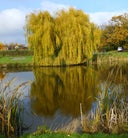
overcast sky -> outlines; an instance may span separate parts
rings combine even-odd
[[[24,35],[25,32],[23,28],[24,28],[25,24],[25,16],[30,13],[34,11],[41,10],[47,10],[52,13],[53,13],[58,10],[65,8],[66,9],[70,7],[74,7],[74,8],[83,10],[85,13],[89,14],[90,18],[91,21],[98,25],[106,24],[111,18],[113,16],[121,14],[128,12],[128,0],[0,0],[0,41],[4,43],[16,43],[16,42],[25,44],[26,43]]]

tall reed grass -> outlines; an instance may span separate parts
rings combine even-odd
[[[124,88],[127,86],[128,86],[128,82],[126,78],[124,77],[123,76],[123,70],[121,66],[119,66],[117,67],[112,69],[110,73],[108,75],[105,82],[100,86],[99,94],[97,98],[96,97],[97,101],[95,109],[93,109],[82,117],[83,119],[82,126],[84,131],[86,132],[93,133],[97,132],[114,133],[118,133],[116,134],[128,132],[128,94],[127,89]]]
[[[15,134],[18,134],[18,126],[22,125],[20,124],[21,122],[20,117],[22,105],[22,97],[23,93],[22,91],[26,86],[28,83],[29,82],[24,82],[17,85],[16,84],[16,78],[11,79],[13,80],[1,80],[0,85],[0,133],[6,136],[7,137],[14,137]]]

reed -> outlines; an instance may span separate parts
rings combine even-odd
[[[127,79],[123,77],[123,73],[122,68],[121,66],[118,66],[115,71],[115,68],[113,68],[106,79],[106,82],[103,83],[99,92],[97,99],[96,107],[86,114],[84,115],[82,125],[84,131],[86,132],[93,133],[97,132],[114,133],[118,133],[116,134],[128,132],[128,106],[127,95],[124,94],[127,92],[124,92],[125,88],[125,86],[121,84],[123,84],[128,85]],[[113,78],[112,80],[110,79]]]
[[[20,109],[22,106],[22,96],[23,92],[22,91],[25,86],[26,88],[26,84],[28,84],[28,82],[24,82],[17,85],[16,86],[16,82],[17,82],[15,78],[11,79],[13,80],[1,80],[0,87],[0,133],[6,136],[7,137],[13,137],[16,133],[17,135],[17,128],[18,124],[20,121]]]

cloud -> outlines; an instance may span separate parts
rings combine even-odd
[[[23,28],[25,25],[25,16],[31,12],[32,12],[32,10],[28,9],[30,10],[24,9],[5,9],[7,10],[0,11],[0,41],[4,42],[5,43],[10,43],[12,42],[17,43],[15,42],[21,43],[25,43],[25,38],[24,34],[25,32]],[[33,11],[38,10],[48,10],[53,16],[54,12],[55,12],[62,9],[68,9],[69,7],[68,5],[58,4],[51,2],[47,0],[43,0],[39,8],[39,9],[36,9]]]
[[[5,10],[4,9],[1,13],[0,11],[0,41],[4,42],[3,41],[10,43],[11,42],[16,42],[18,40],[23,40],[23,38],[20,38],[21,36],[24,37],[24,32],[23,27],[25,24],[25,19],[26,13],[18,9],[9,9]]]
[[[91,21],[98,25],[101,25],[108,24],[112,17],[115,16],[121,15],[127,12],[128,11],[120,11],[118,12],[101,12],[89,13],[90,19]]]
[[[70,6],[68,5],[60,4],[52,2],[48,0],[43,0],[41,4],[42,10],[45,11],[49,11],[52,15],[56,12],[60,10],[65,9],[65,10],[69,9]]]
[[[25,38],[24,34],[25,32],[23,28],[25,25],[25,16],[31,12],[32,12],[32,8],[31,10],[23,9],[5,9],[7,10],[0,11],[0,41],[4,42],[5,43],[10,43],[12,42],[17,43],[15,42],[21,43],[25,43]],[[107,24],[108,22],[111,18],[113,16],[119,15],[124,13],[128,11],[122,11],[120,12],[104,12],[88,13],[91,21],[98,25]],[[50,12],[53,16],[58,10],[66,9],[64,10],[67,10],[72,6],[56,3],[49,0],[43,0],[41,4],[40,5],[39,9],[34,9],[37,10],[41,10],[45,11],[46,10]],[[59,3],[59,0],[58,1]]]
[[[115,12],[102,12],[88,13],[90,17],[90,20],[96,24],[100,26],[101,25],[108,24],[112,17],[115,16],[123,14],[127,12],[128,12],[128,11],[117,11]],[[57,4],[59,3],[52,2],[49,0],[43,0],[41,4],[42,10],[44,11],[48,11],[53,15],[59,10],[66,9],[66,10],[70,8],[71,6],[72,8],[72,6],[61,4]]]

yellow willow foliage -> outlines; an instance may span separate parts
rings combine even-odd
[[[40,12],[37,14],[30,14],[27,18],[27,23],[26,27],[27,35],[29,46],[30,48],[34,49],[34,64],[37,65],[42,65],[51,64],[50,60],[51,61],[53,59],[54,55],[54,50],[56,46],[56,38],[55,36],[56,34],[54,30],[54,21],[50,14],[47,12]],[[58,40],[57,43],[59,43]]]
[[[80,64],[87,58],[92,58],[94,52],[99,42],[99,38],[100,34],[96,32],[98,32],[98,28],[93,24],[89,21],[89,17],[82,11],[71,8],[67,11],[62,10],[58,12],[54,18],[47,12],[40,12],[36,14],[34,13],[30,14],[27,18],[26,31],[27,31],[26,35],[28,40],[29,46],[30,47],[34,49],[34,63],[35,65],[48,66],[59,66],[75,64]]]
[[[92,58],[94,52],[96,52],[98,47],[99,47],[101,34],[101,30],[95,25],[96,24],[90,23],[90,27],[89,31],[91,32],[88,32],[88,36],[86,37],[88,37],[87,42],[85,49],[87,58],[90,59]]]
[[[62,11],[57,14],[56,21],[56,29],[59,35],[63,37],[61,37],[62,45],[62,49],[59,54],[59,60],[60,60],[64,59],[65,63],[70,65],[71,64],[78,64],[82,62],[86,57],[86,51],[85,53],[84,48],[86,45],[87,39],[86,35],[87,37],[89,30],[89,19],[88,15],[84,14],[81,10],[76,10],[71,8],[68,12],[66,11]],[[61,61],[57,61],[60,62],[61,65]]]

